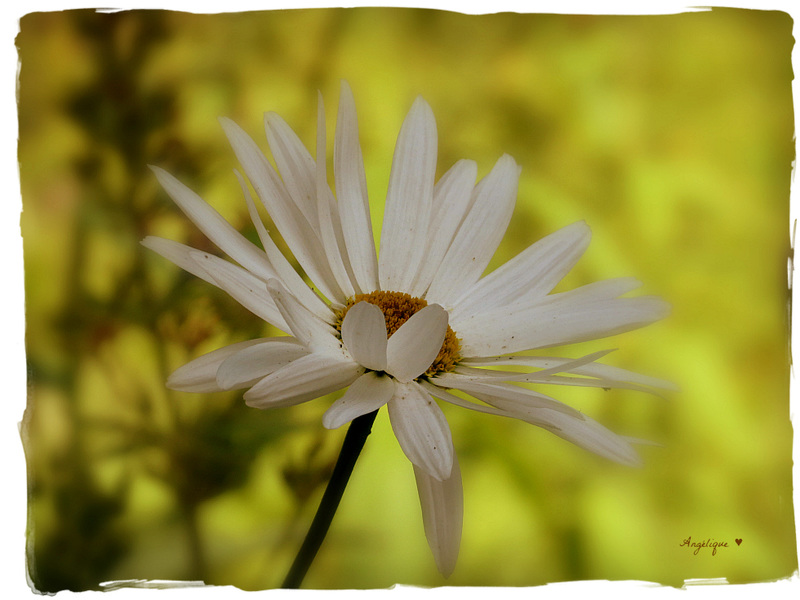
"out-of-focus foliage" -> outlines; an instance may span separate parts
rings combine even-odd
[[[255,239],[232,169],[237,165],[215,118],[233,117],[264,146],[262,112],[278,111],[313,149],[318,88],[325,95],[331,140],[339,81],[347,78],[355,92],[375,224],[380,223],[394,140],[414,96],[423,94],[437,115],[441,173],[459,158],[476,158],[484,175],[505,151],[523,167],[517,212],[491,269],[552,230],[584,218],[594,230],[594,241],[563,289],[607,277],[634,275],[675,306],[671,318],[644,330],[574,348],[573,353],[619,346],[607,362],[674,380],[683,390],[664,401],[630,392],[583,389],[546,390],[624,434],[654,440],[663,447],[641,446],[646,465],[640,471],[609,464],[531,426],[446,407],[464,474],[466,516],[460,563],[449,581],[438,576],[424,538],[412,472],[381,413],[322,550],[305,583],[310,587],[385,587],[397,582],[420,585],[533,585],[575,579],[638,579],[679,586],[687,578],[724,577],[735,583],[788,577],[797,567],[792,503],[787,314],[788,201],[793,144],[791,93],[791,19],[783,13],[735,10],[639,17],[498,14],[483,16],[405,9],[345,9],[208,15],[150,12],[103,14],[82,11],[27,15],[21,21],[19,109],[30,394],[23,430],[29,477],[28,562],[33,583],[41,591],[92,589],[112,579],[197,579],[255,590],[279,585],[309,523],[342,438],[320,426],[326,400],[269,412],[246,408],[239,393],[192,395],[168,391],[163,383],[172,369],[213,348],[266,333],[263,324],[223,294],[143,249],[137,242],[149,233],[212,249],[157,186],[146,164],[161,165],[195,189],[245,233]],[[680,546],[689,537],[728,543],[715,553]]]

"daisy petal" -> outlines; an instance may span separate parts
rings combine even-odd
[[[198,266],[191,256],[192,253],[198,251],[196,249],[168,239],[152,236],[148,236],[140,242],[145,247],[156,252],[182,269],[211,284],[217,286],[216,281],[206,273],[206,271]]]
[[[591,302],[582,297],[566,298],[550,301],[546,304],[519,310],[512,306],[489,313],[479,314],[453,324],[453,328],[458,331],[462,341],[462,356],[467,357],[494,356],[527,350],[597,339],[636,329],[665,317],[669,311],[669,305],[658,297],[644,296],[633,298],[619,298],[603,299]]]
[[[549,377],[541,378],[541,374],[546,371],[538,371],[531,374],[531,381],[540,381],[544,383],[552,383],[560,385],[576,385],[580,386],[634,389],[660,395],[655,390],[679,391],[679,387],[671,382],[641,374],[617,367],[600,363],[590,363],[583,365],[570,367],[567,371],[571,374],[585,376],[580,378],[557,378]],[[570,359],[559,357],[508,356],[501,357],[474,358],[462,360],[460,364],[469,367],[509,365],[530,366],[553,372],[566,372]],[[587,379],[589,377],[597,379]]]
[[[247,348],[264,343],[269,338],[260,338],[237,343],[226,346],[205,354],[178,368],[167,379],[166,386],[171,389],[187,392],[201,393],[222,391],[222,388],[218,385],[216,377],[219,367],[226,359]]]
[[[559,230],[538,241],[482,279],[465,292],[455,304],[452,312],[454,322],[461,315],[477,312],[482,307],[491,306],[496,307],[508,305],[522,298],[534,298],[547,295],[569,271],[585,251],[590,241],[591,231],[584,221],[580,221]]]
[[[367,302],[359,302],[349,309],[342,323],[341,329],[342,341],[354,360],[369,369],[376,371],[384,371],[387,367],[387,332],[385,318],[380,308]]]
[[[519,178],[519,168],[513,158],[505,154],[486,177],[476,186],[474,202],[455,236],[434,277],[426,296],[427,301],[449,306],[479,279],[487,266],[504,235],[512,215],[516,198]]]
[[[251,386],[259,380],[287,364],[310,353],[305,347],[295,339],[290,337],[267,338],[265,342],[242,350],[224,360],[217,371],[216,378],[219,387],[224,390],[238,389]]]
[[[340,342],[337,338],[333,327],[312,313],[287,291],[280,281],[272,279],[267,282],[266,287],[277,308],[288,326],[289,332],[308,348],[314,351],[330,353],[340,356],[342,355]]]
[[[239,161],[270,216],[298,262],[314,283],[327,298],[341,302],[346,300],[336,292],[337,287],[330,272],[315,223],[313,227],[307,217],[294,202],[277,173],[253,140],[237,125],[229,119],[221,118],[220,121]]]
[[[260,250],[237,231],[213,208],[187,187],[167,172],[157,167],[150,166],[162,186],[186,215],[208,238],[224,252],[246,269],[265,280],[276,275],[265,255]]]
[[[579,419],[551,411],[543,410],[533,418],[521,418],[535,425],[544,428],[567,441],[612,461],[629,466],[641,466],[642,461],[627,439],[612,432],[595,421],[584,415]]]
[[[326,134],[324,108],[321,92],[319,92],[317,146],[317,160],[315,165],[316,185],[315,195],[317,206],[320,236],[330,269],[342,294],[346,297],[351,297],[356,293],[352,283],[353,279],[342,238],[342,229],[338,209],[327,181],[326,146]]]
[[[267,112],[264,119],[268,143],[279,172],[289,194],[308,222],[315,231],[319,232],[315,198],[315,168],[313,159],[308,151],[292,129],[279,115],[273,112]]]
[[[654,388],[672,391],[680,391],[680,387],[676,384],[672,382],[630,371],[629,370],[605,364],[596,363],[584,366],[572,371],[577,374],[597,377],[603,380],[608,380],[618,382],[626,382]]]
[[[433,553],[437,567],[444,577],[449,577],[455,568],[461,540],[463,521],[463,494],[461,474],[457,458],[454,452],[452,471],[448,479],[440,481],[429,475],[425,470],[414,465],[414,472],[420,500],[424,529],[428,543]]]
[[[558,365],[554,365],[532,373],[522,373],[510,371],[504,371],[474,368],[471,364],[457,366],[455,372],[474,378],[476,381],[483,380],[497,380],[526,382],[531,380],[538,381],[542,378],[564,372],[569,372],[573,370],[596,361],[614,351],[614,349],[594,352],[577,359],[568,359]]]
[[[411,287],[416,272],[423,259],[431,211],[437,155],[437,136],[435,118],[429,105],[421,98],[417,98],[403,124],[396,145],[389,183],[380,243],[379,264],[380,285],[383,290],[405,290]]]
[[[413,315],[389,338],[387,346],[387,362],[386,371],[402,382],[408,382],[423,374],[431,365],[441,349],[447,330],[447,313],[443,308],[434,304],[425,307]]]
[[[555,294],[551,294],[540,299],[535,305],[544,306],[551,304],[561,304],[570,303],[574,305],[595,303],[601,300],[607,300],[617,298],[642,286],[642,282],[633,277],[622,277],[597,281],[568,291]],[[515,304],[518,308],[521,304]]]
[[[421,468],[431,476],[440,481],[447,480],[451,476],[454,455],[451,434],[443,413],[431,396],[415,382],[397,383],[395,393],[388,405],[388,409],[391,425],[401,447],[411,462]]]
[[[532,374],[522,381],[530,383],[576,387],[601,388],[605,390],[616,389],[623,389],[651,394],[666,400],[666,396],[657,389],[636,384],[613,380],[588,377],[582,377],[555,375],[541,377],[537,377],[536,374]]]
[[[333,312],[307,284],[278,248],[264,226],[249,190],[243,177],[238,171],[234,171],[242,189],[251,218],[268,259],[276,273],[279,280],[286,286],[290,293],[299,299],[306,308],[327,322],[333,322],[334,318]]]
[[[493,406],[499,406],[498,403],[502,403],[505,407],[516,406],[520,411],[534,412],[544,409],[576,416],[580,414],[577,410],[548,396],[529,389],[500,382],[479,381],[472,378],[454,373],[446,373],[434,378],[433,383],[438,386],[457,389],[465,392]]]
[[[218,286],[229,294],[240,304],[251,312],[284,332],[288,332],[288,326],[266,289],[266,284],[248,271],[218,257],[201,251],[194,251],[189,253],[196,265],[215,281]]]
[[[391,399],[394,393],[395,385],[391,377],[373,372],[367,372],[352,383],[344,395],[333,403],[323,416],[323,426],[329,429],[334,429],[358,417],[379,409]]]
[[[638,466],[642,463],[635,451],[631,446],[628,439],[613,433],[585,415],[575,412],[571,413],[543,408],[532,408],[524,397],[515,399],[510,393],[504,397],[493,395],[489,406],[479,405],[462,399],[429,382],[423,382],[422,386],[434,396],[453,404],[480,412],[517,419],[545,429],[566,440],[594,453],[616,462],[632,466]],[[484,398],[476,396],[488,402],[489,398]]]
[[[429,381],[425,380],[420,381],[419,385],[423,387],[430,395],[457,406],[485,414],[504,417],[512,417],[509,414],[494,407],[476,403],[463,399],[448,392],[442,387],[436,385],[438,379],[434,378]]]
[[[361,293],[366,293],[378,289],[378,272],[376,251],[370,214],[363,158],[358,137],[358,126],[353,95],[347,83],[342,80],[334,146],[334,173],[338,203],[345,244],[356,283]]]
[[[470,205],[477,174],[477,165],[474,161],[460,160],[442,176],[435,186],[432,214],[429,225],[425,259],[421,264],[410,292],[414,295],[423,296],[428,288]]]
[[[295,405],[320,397],[348,386],[364,372],[363,367],[351,361],[331,356],[312,353],[297,359],[265,377],[243,395],[247,405],[256,408],[271,408]]]

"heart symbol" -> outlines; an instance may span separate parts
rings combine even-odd
[[[736,539],[735,540],[735,541],[737,545],[741,545],[742,541],[742,539],[740,538]]]

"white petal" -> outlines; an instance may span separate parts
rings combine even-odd
[[[347,250],[356,283],[361,293],[368,293],[378,289],[378,272],[376,251],[370,215],[365,173],[363,159],[358,137],[358,127],[354,101],[352,93],[346,82],[342,81],[334,147],[334,171],[341,223]]]
[[[585,222],[581,221],[563,228],[531,245],[524,251],[479,281],[464,293],[455,304],[451,313],[454,321],[465,315],[485,311],[487,307],[506,306],[522,298],[535,298],[548,294],[563,277],[567,274],[587,248],[591,237],[591,231]]]
[[[315,174],[314,162],[310,154],[295,133],[279,115],[273,112],[267,112],[265,116],[265,125],[268,142],[283,182],[292,199],[315,231],[319,231],[316,211]]]
[[[642,282],[633,277],[622,277],[598,281],[564,292],[545,296],[536,301],[535,305],[544,306],[550,304],[569,304],[574,305],[591,303],[603,300],[607,300],[619,297],[642,286]],[[527,305],[523,302],[513,305],[518,307]]]
[[[278,280],[274,279],[268,281],[266,285],[268,291],[289,328],[289,332],[308,348],[315,351],[332,353],[336,355],[342,355],[341,344],[337,338],[333,327],[305,308],[297,299],[292,296]]]
[[[657,378],[648,376],[610,365],[594,363],[573,370],[575,374],[597,377],[603,380],[608,380],[618,382],[626,382],[664,390],[679,391],[680,387],[675,383]]]
[[[247,405],[256,408],[270,408],[296,405],[320,397],[348,386],[360,376],[364,370],[360,365],[348,360],[336,358],[330,355],[310,354],[299,358],[265,377],[243,395]]]
[[[344,246],[338,209],[327,181],[326,154],[326,134],[323,99],[320,91],[319,96],[317,140],[317,160],[315,165],[316,187],[315,194],[320,232],[320,236],[329,266],[342,295],[346,297],[352,297],[355,293],[352,273]]]
[[[633,389],[659,395],[658,390],[678,391],[679,387],[671,382],[633,372],[628,370],[600,363],[593,363],[566,368],[572,362],[569,358],[554,357],[507,356],[499,357],[463,359],[460,364],[469,367],[511,365],[538,367],[551,372],[566,372],[584,377],[542,377],[543,370],[532,373],[530,380],[550,384],[592,387]]]
[[[216,286],[218,285],[216,281],[206,273],[206,271],[198,266],[190,255],[198,250],[175,241],[153,236],[148,236],[140,242],[145,247],[154,251],[184,270],[209,283]]]
[[[438,386],[457,389],[465,392],[493,406],[509,410],[513,407],[522,414],[534,413],[543,409],[578,416],[579,412],[573,408],[548,396],[529,389],[501,382],[494,382],[480,381],[454,373],[445,373],[436,377],[433,382]]]
[[[249,212],[268,259],[276,273],[278,278],[285,286],[289,292],[301,301],[305,307],[327,322],[333,322],[334,318],[333,312],[306,283],[278,248],[267,231],[259,215],[252,197],[243,177],[239,172],[235,171],[247,203]]]
[[[270,277],[274,277],[275,273],[263,252],[250,242],[230,225],[220,214],[191,190],[167,172],[157,167],[151,167],[159,182],[182,210],[208,238],[222,250],[246,269],[265,280]]]
[[[354,360],[369,369],[377,371],[385,371],[387,366],[387,332],[384,315],[380,308],[367,302],[359,302],[350,308],[344,318],[341,329],[342,341]]]
[[[497,161],[494,169],[476,186],[474,203],[466,216],[435,275],[426,296],[427,301],[449,306],[468,288],[474,284],[482,275],[504,235],[512,214],[516,198],[519,178],[519,168],[511,156],[505,155]]]
[[[310,353],[305,347],[295,339],[290,337],[269,338],[263,343],[248,347],[225,359],[220,365],[215,378],[220,388],[227,390],[249,387],[264,377],[291,362]]]
[[[459,397],[452,394],[445,390],[446,385],[438,381],[438,378],[432,378],[429,380],[422,380],[419,383],[428,393],[435,397],[457,406],[485,414],[513,418],[511,415],[494,407],[476,403]],[[437,384],[441,383],[441,387]]]
[[[367,372],[354,381],[342,397],[335,401],[322,417],[323,426],[329,429],[334,429],[358,417],[379,409],[391,399],[395,390],[395,384],[392,378],[386,375],[373,372]]]
[[[388,406],[391,425],[401,447],[411,462],[424,470],[430,475],[440,481],[447,480],[451,476],[454,455],[451,434],[443,413],[431,396],[415,383],[397,383],[395,393]]]
[[[605,390],[614,389],[624,389],[642,392],[654,395],[660,398],[664,399],[665,395],[657,389],[632,383],[628,383],[620,381],[587,377],[577,377],[571,376],[553,375],[541,377],[536,377],[536,374],[532,374],[523,381],[532,383],[573,387],[601,388]]]
[[[201,393],[222,391],[217,382],[216,376],[220,365],[229,357],[249,347],[263,343],[269,338],[260,338],[237,343],[226,346],[205,354],[197,358],[177,369],[168,377],[166,384],[168,388],[180,391]]]
[[[602,338],[638,328],[665,317],[669,311],[669,305],[658,297],[614,298],[597,301],[588,301],[584,298],[576,296],[521,310],[511,306],[493,312],[476,315],[452,325],[460,336],[463,357],[494,356],[532,349]]]
[[[416,275],[413,286],[409,291],[412,295],[422,297],[428,288],[470,205],[477,175],[477,165],[474,161],[460,160],[442,176],[435,186],[433,208],[428,230],[425,258]]]
[[[245,308],[282,331],[288,332],[287,324],[267,290],[264,282],[249,272],[220,258],[201,251],[193,251],[190,255],[200,269],[202,269],[215,281],[218,286],[230,295]]]
[[[577,359],[566,359],[558,365],[554,365],[532,373],[522,373],[516,372],[474,368],[474,362],[460,362],[454,371],[479,381],[484,380],[488,381],[501,379],[505,381],[516,381],[521,382],[538,381],[544,377],[564,372],[568,372],[596,361],[614,351],[610,349],[591,353]]]
[[[543,428],[566,440],[592,452],[619,463],[635,466],[640,464],[639,457],[630,445],[629,440],[610,431],[583,414],[569,414],[544,408],[530,408],[524,403],[514,401],[511,397],[507,398],[493,397],[492,406],[478,405],[453,395],[430,382],[422,382],[422,386],[434,396],[450,403],[483,413],[514,418]],[[439,383],[437,378],[432,382]]]
[[[239,161],[270,216],[298,262],[314,283],[327,298],[340,302],[346,300],[336,292],[337,287],[328,266],[316,226],[311,224],[292,199],[275,170],[252,139],[237,125],[231,120],[223,118],[220,121]]]
[[[390,177],[380,243],[379,266],[380,285],[383,290],[403,291],[410,288],[417,270],[423,259],[431,211],[437,155],[437,136],[435,118],[429,105],[421,98],[417,98],[403,124],[396,145]]]
[[[448,479],[440,481],[431,476],[424,470],[414,465],[414,471],[421,505],[424,530],[438,569],[446,578],[452,573],[456,564],[461,540],[463,520],[463,494],[461,474],[457,458],[454,452],[452,472]]]
[[[539,413],[532,419],[523,419],[543,428],[572,443],[598,455],[618,463],[630,466],[640,466],[642,461],[627,439],[612,432],[587,416],[582,415],[582,419],[576,419],[563,414],[544,410]]]
[[[402,382],[408,382],[423,374],[431,365],[441,349],[447,330],[447,313],[442,307],[434,304],[425,307],[413,315],[389,338],[387,346],[387,362],[386,371]]]

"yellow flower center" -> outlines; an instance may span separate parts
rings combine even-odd
[[[349,308],[358,303],[364,301],[374,305],[381,309],[385,318],[387,333],[387,337],[391,337],[411,316],[426,306],[427,302],[423,299],[415,297],[403,292],[383,291],[376,291],[366,294],[357,294],[352,298],[348,300],[346,306],[340,311],[336,324],[337,331],[341,332],[341,324]],[[431,376],[437,373],[452,370],[455,364],[460,358],[460,342],[452,328],[448,325],[442,346],[437,356],[431,365],[426,371],[424,375]]]

